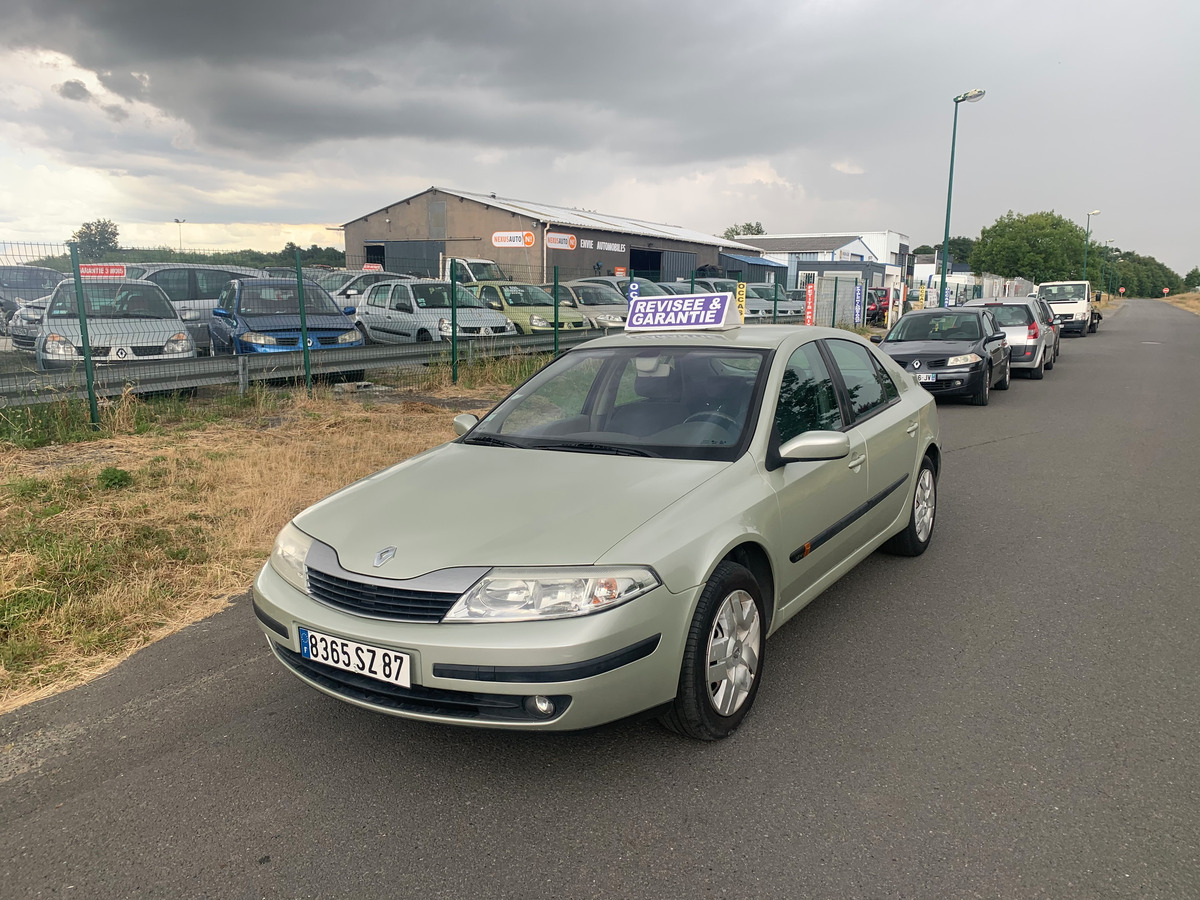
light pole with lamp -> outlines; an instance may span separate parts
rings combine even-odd
[[[175,218],[174,221],[177,224],[179,232],[179,252],[182,253],[182,224],[186,222],[186,219]]]
[[[973,89],[953,98],[955,106],[952,134],[952,145],[951,149],[945,230],[942,248],[941,283],[941,306],[949,306],[947,290],[948,246],[949,238],[955,150],[958,111],[958,107],[961,102],[976,102],[984,97],[986,91],[979,89]]]
[[[1085,234],[1085,242],[1083,268],[1082,280],[1087,280],[1087,267],[1088,245],[1090,242],[1090,218],[1099,215],[1101,211],[1097,209],[1087,213],[1087,226]]]

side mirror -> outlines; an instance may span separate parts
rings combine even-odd
[[[212,312],[214,317],[225,318],[231,318],[232,316],[230,311],[221,307],[215,307]],[[182,318],[186,321],[190,321],[188,314],[194,312],[191,310],[184,310],[182,313]]]
[[[359,294],[359,291],[356,289],[350,289],[346,291],[346,296],[355,296]]]
[[[488,300],[487,303],[488,308],[499,311],[503,311],[503,306],[501,302],[494,300]]]
[[[198,311],[193,309],[185,309],[180,312],[180,318],[186,322],[198,321],[200,319],[200,315]]]
[[[883,335],[873,334],[869,337],[869,341],[876,344],[882,343],[883,339]]]
[[[559,302],[559,306],[572,307],[575,305],[573,301],[569,299],[561,299]]]
[[[1061,316],[1056,315],[1053,319],[1053,324],[1058,325],[1063,324],[1064,320]]]
[[[846,458],[850,452],[850,443],[849,436],[842,432],[828,431],[810,431],[797,436],[784,443],[779,449],[780,456],[786,462],[831,460]]]
[[[355,315],[356,311],[356,307],[352,306],[345,306],[342,310],[347,316],[351,316]]]
[[[453,421],[453,428],[457,436],[463,436],[473,428],[479,421],[478,416],[467,413],[456,416]]]

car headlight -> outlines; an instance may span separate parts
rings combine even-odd
[[[452,327],[450,319],[442,317],[438,319],[437,325],[437,329],[440,334],[448,336],[452,334]]]
[[[304,593],[308,593],[308,585],[305,562],[306,557],[314,539],[304,533],[291,522],[279,534],[273,547],[269,560],[272,569],[291,585]]]
[[[72,358],[78,355],[75,346],[71,340],[55,333],[52,333],[47,335],[43,344],[43,354],[47,356],[51,356],[63,358],[70,357]]]
[[[981,357],[974,353],[963,355],[951,357],[947,361],[947,366],[968,365],[983,361]]]
[[[166,341],[162,347],[163,354],[186,353],[194,350],[194,344],[190,336],[185,332],[180,332],[175,334]]]
[[[612,325],[618,325],[623,324],[624,320],[622,316],[610,314],[598,314],[596,318],[597,323],[604,323]]]
[[[531,315],[529,321],[531,326],[536,327],[548,327],[550,323],[543,317],[536,315]]]
[[[652,570],[640,567],[565,567],[530,569],[494,569],[462,595],[444,617],[445,622],[522,621],[581,616],[612,608],[642,595],[659,586],[660,581]]]
[[[278,343],[275,337],[251,331],[248,331],[238,336],[240,340],[246,343],[260,345],[275,345]]]
[[[359,332],[355,329],[340,334],[337,338],[337,343],[342,344],[355,342],[359,340],[360,336]]]

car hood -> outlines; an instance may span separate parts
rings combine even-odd
[[[255,331],[299,331],[301,326],[299,315],[267,315],[249,316],[239,314],[239,320],[245,323],[246,327]],[[316,314],[306,316],[306,326],[308,330],[338,330],[343,331],[354,330],[354,320],[343,314],[329,315]]]
[[[884,352],[893,357],[900,357],[905,359],[918,358],[932,358],[949,357],[977,351],[978,341],[958,340],[955,341],[921,341],[885,342],[879,345]]]
[[[445,568],[461,566],[537,566],[594,564],[613,545],[730,464],[725,462],[691,461],[475,446],[451,442],[361,480],[302,512],[294,521],[302,531],[336,549],[341,567],[363,574],[402,579]],[[399,551],[382,569],[373,566],[376,553],[392,545]],[[620,486],[620,503],[610,502],[609,488]]]
[[[87,322],[89,342],[93,347],[117,342],[130,345],[146,345],[164,342],[175,334],[186,331],[186,325],[181,319],[135,318],[111,319],[89,317]],[[74,340],[81,340],[81,329],[78,319],[57,319],[47,322],[43,320],[46,333],[56,333]]]

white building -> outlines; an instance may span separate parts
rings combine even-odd
[[[788,289],[820,276],[856,277],[871,286],[898,287],[903,284],[908,273],[910,243],[908,235],[888,230],[874,232],[740,235],[735,240],[759,248],[767,258],[788,264]]]

